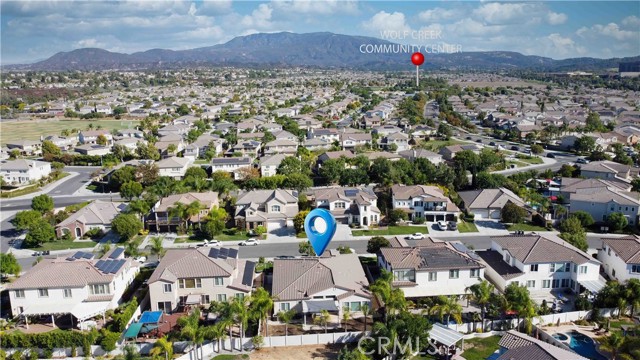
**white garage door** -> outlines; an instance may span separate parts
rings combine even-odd
[[[501,211],[499,210],[491,210],[491,219],[500,219],[501,217]]]
[[[473,212],[475,216],[473,217],[476,219],[487,219],[489,215],[488,212],[488,210],[477,210]]]
[[[267,223],[267,230],[270,232],[274,230],[276,230],[287,227],[286,226],[286,220],[272,220]]]

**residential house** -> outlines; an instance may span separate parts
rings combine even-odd
[[[522,286],[526,286],[530,293],[539,298],[549,295],[553,291],[565,289],[578,293],[582,293],[581,288],[596,292],[605,286],[605,281],[599,276],[600,262],[567,242],[550,234],[543,236],[531,233],[526,235],[512,235],[492,237],[491,248],[487,251],[477,252],[488,266],[485,270],[486,277],[493,282],[500,291],[504,291],[508,285],[515,282]]]
[[[284,159],[291,155],[283,154],[274,154],[276,155],[265,156],[260,159],[260,168],[261,176],[264,177],[272,176],[277,174],[277,169],[280,164]]]
[[[317,208],[323,208],[329,210],[335,218],[337,222],[345,224],[352,224],[366,226],[377,224],[381,218],[381,213],[377,206],[377,197],[372,190],[365,188],[328,187],[316,189],[313,193],[313,200]]]
[[[312,257],[289,259],[275,259],[273,263],[273,281],[271,291],[274,301],[274,315],[277,316],[279,312],[294,310],[299,314],[303,314],[303,323],[312,322],[307,320],[307,316],[318,314],[325,310],[341,319],[343,308],[348,308],[352,317],[362,317],[362,306],[366,304],[371,309],[372,296],[368,288],[369,283],[356,254],[339,254],[336,250],[332,250],[322,257]]]
[[[311,128],[307,135],[308,139],[320,139],[328,141],[331,143],[335,141],[340,141],[341,132],[334,128],[319,129],[315,129]]]
[[[517,205],[521,207],[525,206],[524,201],[517,195],[505,188],[500,188],[496,189],[487,189],[464,191],[458,193],[464,204],[464,208],[466,211],[475,215],[475,219],[501,219],[503,207],[509,202]]]
[[[319,155],[317,161],[319,167],[321,167],[324,162],[330,159],[336,160],[341,158],[350,159],[355,158],[355,154],[351,151],[330,151]]]
[[[62,150],[69,150],[73,148],[78,142],[78,138],[77,136],[73,136],[65,137],[55,135],[47,136],[47,137],[43,139],[51,142]]]
[[[102,156],[111,153],[111,146],[105,146],[96,144],[86,143],[88,144],[79,145],[75,147],[74,151],[81,154],[85,155],[96,156]]]
[[[35,317],[50,316],[53,321],[57,315],[71,314],[77,322],[81,322],[100,315],[104,316],[107,310],[115,309],[121,301],[122,295],[132,282],[139,271],[139,267],[129,259],[124,259],[124,248],[116,248],[100,259],[94,259],[92,253],[78,252],[68,258],[43,259],[6,287],[9,292],[11,311],[14,317],[22,315],[28,324],[28,317]]]
[[[233,157],[229,158],[213,158],[211,161],[210,171],[213,173],[219,171],[233,174],[233,180],[238,180],[242,179],[244,175],[243,172],[247,169],[252,167],[252,159],[248,157]]]
[[[469,150],[477,154],[478,154],[482,148],[480,146],[473,144],[467,145],[452,145],[444,147],[440,150],[439,154],[442,155],[443,159],[448,160],[454,160],[455,154],[461,151],[465,150]]]
[[[228,151],[227,155],[232,155],[236,153],[243,154],[241,155],[249,157],[254,158],[258,157],[258,154],[261,148],[261,142],[257,141],[249,140],[251,141],[245,141],[239,142],[232,148]]]
[[[6,183],[12,185],[26,185],[46,177],[51,173],[51,163],[33,160],[21,159],[11,160],[0,163],[0,174]]]
[[[600,189],[613,188],[620,191],[631,191],[632,187],[629,183],[618,181],[613,179],[609,180],[597,178],[589,178],[585,179],[581,178],[571,178],[563,177],[561,179],[560,194],[564,199],[565,203],[569,203],[571,195],[581,190],[592,189]]]
[[[288,154],[292,155],[296,154],[298,145],[298,141],[293,141],[285,139],[280,139],[269,142],[265,145],[265,149],[264,154]]]
[[[413,161],[418,158],[423,158],[429,160],[432,164],[437,165],[442,163],[443,159],[442,155],[423,149],[408,149],[410,150],[400,151],[397,154],[410,161]]]
[[[570,212],[584,211],[590,214],[596,222],[603,222],[607,221],[608,216],[614,213],[621,213],[627,218],[629,225],[634,226],[637,224],[638,218],[640,211],[640,193],[621,191],[614,187],[600,188],[580,189],[570,195]]]
[[[273,134],[277,141],[278,140],[287,140],[293,142],[297,144],[299,140],[297,136],[285,130],[277,130],[279,131],[274,131]]]
[[[176,208],[178,203],[188,206],[196,201],[200,203],[200,211],[185,220],[192,224],[197,223],[201,223],[207,216],[213,207],[219,206],[218,194],[215,192],[190,192],[188,193],[170,195],[159,200],[154,206],[146,220],[148,228],[154,227],[157,232],[163,230],[170,231],[180,225],[185,219],[178,216],[180,214],[172,214],[172,209]]]
[[[501,338],[498,344],[500,347],[498,350],[496,360],[532,359],[539,360],[588,360],[587,358],[567,349],[564,349],[525,334],[515,330],[508,330]]]
[[[459,208],[449,199],[439,187],[423,185],[403,185],[397,184],[392,186],[391,190],[392,194],[392,205],[393,209],[400,209],[409,213],[409,220],[414,220],[418,218],[423,218],[429,222],[444,220],[449,221],[457,221],[457,216],[460,212]]]
[[[169,249],[160,261],[148,281],[151,310],[171,313],[187,306],[209,305],[213,301],[223,302],[230,301],[233,297],[243,298],[250,295],[255,277],[255,262],[238,258],[238,249],[202,247],[203,248],[175,249]]]
[[[160,137],[173,134],[182,136],[187,134],[190,130],[192,126],[185,124],[168,124],[158,129],[158,133]]]
[[[135,138],[140,139],[144,138],[144,132],[140,130],[134,129],[120,129],[122,130],[118,130],[117,135],[124,138]]]
[[[311,151],[322,150],[327,150],[331,148],[332,144],[330,141],[318,138],[312,138],[314,139],[309,139],[304,141],[303,146],[307,149]]]
[[[194,161],[190,158],[182,158],[174,156],[160,160],[155,163],[159,170],[159,176],[165,176],[173,178],[179,180],[183,178],[187,170]]]
[[[621,238],[602,238],[602,246],[598,253],[598,258],[603,264],[604,271],[612,280],[616,280],[623,283],[631,279],[636,279],[640,280],[640,238],[636,235],[631,235]]]
[[[112,220],[126,208],[126,204],[121,202],[114,202],[95,200],[81,209],[71,215],[56,225],[56,231],[58,238],[68,234],[74,239],[83,237],[85,233],[92,229],[99,229],[105,232],[110,231]]]
[[[354,149],[358,146],[364,146],[368,144],[371,145],[372,138],[370,133],[342,133],[340,137],[340,143],[343,149],[346,150]]]
[[[410,149],[411,147],[409,144],[409,138],[407,134],[399,132],[397,132],[386,136],[382,139],[380,144],[388,151],[394,144],[396,148],[396,152],[400,151],[404,151]]]
[[[393,273],[393,279],[392,286],[402,288],[406,298],[411,298],[437,296],[462,295],[467,292],[467,288],[481,281],[484,277],[484,265],[480,263],[479,258],[474,252],[468,249],[460,241],[448,242],[428,238],[424,240],[418,241],[415,247],[407,247],[400,238],[393,243],[402,244],[406,246],[381,248],[377,255],[379,267]]]
[[[8,149],[13,150],[19,150],[21,155],[31,156],[34,155],[40,155],[42,152],[41,148],[42,144],[38,141],[26,140],[9,140],[5,145]]]
[[[238,228],[243,228],[248,230],[254,229],[258,226],[263,226],[270,232],[293,226],[293,219],[298,212],[298,198],[296,193],[291,190],[275,189],[277,190],[253,190],[240,194],[236,202],[236,208],[234,217]]]
[[[205,154],[210,147],[214,150],[216,154],[221,154],[223,150],[224,139],[219,138],[219,137],[207,134],[203,134],[197,138],[194,142],[185,146],[184,153],[184,157],[190,157],[194,159],[194,160],[200,157],[204,157]]]
[[[80,131],[79,135],[79,142],[82,144],[96,144],[100,135],[107,139],[107,145],[111,145],[113,141],[113,137],[111,133],[107,130],[89,130],[87,131]]]
[[[580,167],[580,175],[586,178],[595,178],[615,180],[630,182],[633,175],[637,175],[637,170],[633,171],[632,170],[631,166],[617,163],[612,161],[604,160],[602,161],[596,161],[585,164]]]

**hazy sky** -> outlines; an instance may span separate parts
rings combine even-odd
[[[406,38],[392,41],[417,45],[443,43],[461,46],[463,51],[507,50],[557,59],[585,56],[602,58],[640,55],[640,1],[623,1],[483,2],[379,1],[299,1],[295,0],[251,1],[1,1],[1,61],[5,64],[41,60],[58,52],[87,47],[97,47],[112,51],[129,53],[156,48],[186,49],[223,43],[237,36],[260,32],[292,31],[300,33],[321,31],[378,37],[392,33],[407,34]],[[420,39],[419,30],[429,30]]]

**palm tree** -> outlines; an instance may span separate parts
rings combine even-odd
[[[612,332],[611,335],[599,339],[600,344],[600,348],[606,350],[612,354],[611,360],[615,360],[617,355],[619,354],[619,351],[622,346],[624,342],[624,337],[618,332]]]
[[[185,210],[185,217],[186,215],[188,219],[190,219],[194,216],[198,215],[198,224],[201,229],[200,213],[202,206],[202,204],[198,201],[194,201],[187,206]]]
[[[371,313],[371,309],[369,305],[365,303],[361,307],[361,311],[364,317],[364,332],[366,332],[367,328],[367,318]]]
[[[100,246],[98,254],[98,257],[102,257],[107,253],[110,251],[111,247],[109,243],[105,243],[101,246]]]
[[[260,334],[261,324],[265,324],[265,335],[268,336],[268,323],[267,319],[270,312],[273,308],[274,303],[273,299],[269,293],[264,288],[260,287],[255,291],[252,296],[251,308],[254,314],[254,318],[258,319],[258,334]]]
[[[526,334],[531,334],[533,327],[533,318],[538,316],[538,310],[536,304],[531,300],[524,308],[521,314],[519,313],[522,317],[524,322],[525,330]]]
[[[485,319],[486,313],[486,309],[491,300],[491,296],[495,289],[494,285],[486,280],[482,280],[482,281],[471,286],[466,288],[465,291],[471,292],[468,295],[468,299],[480,306],[481,312],[482,329],[484,330]]]
[[[210,307],[210,311],[217,313],[219,318],[220,319],[218,323],[224,328],[228,328],[231,350],[229,351],[233,351],[233,338],[232,329],[234,325],[234,310],[230,302],[224,301],[226,302],[212,302]]]
[[[226,326],[223,322],[219,322],[214,325],[206,328],[206,337],[207,337],[217,342],[218,348],[218,352],[220,352],[222,348],[222,341],[227,337],[226,332]]]
[[[186,223],[188,219],[188,217],[186,214],[186,205],[183,203],[178,202],[174,206],[169,208],[168,211],[170,217],[173,218],[178,218],[180,219],[180,223],[179,228],[184,229],[186,229]]]
[[[343,324],[344,322],[344,327],[345,331],[348,331],[348,321],[350,320],[351,316],[351,311],[349,307],[348,306],[344,306],[346,307],[343,307],[342,318]]]
[[[138,352],[136,347],[132,345],[126,345],[124,348],[124,353],[116,358],[116,359],[129,360],[139,360],[141,357],[139,353]]]
[[[631,307],[631,313],[630,318],[634,318],[635,308],[640,307],[640,280],[635,278],[628,280],[625,286],[626,298]]]
[[[453,316],[455,321],[458,323],[462,322],[461,315],[462,317],[462,307],[455,296],[438,296],[438,301],[439,303],[435,305],[430,309],[430,313],[433,315],[437,314],[440,318],[441,321],[443,321],[444,315],[447,314],[447,320],[446,324],[448,324],[451,316]]]
[[[243,349],[244,339],[246,329],[248,325],[248,321],[250,316],[249,309],[249,304],[251,301],[249,296],[245,296],[244,298],[235,297],[231,303],[232,312],[234,316],[235,321],[239,324],[240,329],[241,349]]]
[[[288,325],[292,320],[296,313],[294,309],[291,309],[287,311],[282,311],[278,312],[278,317],[280,321],[285,323],[285,338],[288,334]]]
[[[473,312],[472,315],[473,328],[474,330],[472,331],[476,331],[477,327],[476,326],[476,322],[482,321],[481,315],[477,312]],[[485,327],[483,326],[482,326],[483,328]]]
[[[144,200],[140,199],[135,199],[137,200],[132,200],[129,204],[126,211],[129,213],[133,213],[137,214],[141,217],[141,221],[145,220],[143,219],[145,214],[149,213],[150,209],[150,207],[148,203]]]
[[[158,259],[161,259],[164,255],[166,253],[166,249],[163,248],[162,239],[159,237],[155,237],[151,238],[151,249],[150,249],[152,254],[157,255]]]
[[[328,311],[326,310],[321,310],[321,312],[314,317],[314,323],[325,328],[325,333],[327,333],[327,326],[330,319],[330,315]]]
[[[194,358],[198,360],[198,349],[203,342],[205,333],[204,328],[200,326],[199,322],[201,313],[199,309],[195,308],[189,316],[184,316],[178,319],[178,324],[181,328],[180,334],[182,338],[186,339],[192,343],[194,347]]]
[[[125,252],[128,256],[132,257],[136,257],[139,256],[140,252],[136,243],[131,241],[127,243],[126,244],[125,248]]]
[[[628,305],[627,301],[624,297],[620,297],[617,301],[617,307],[619,312],[618,313],[618,317],[624,316],[626,312],[626,309]]]
[[[168,340],[166,336],[162,337],[155,342],[153,347],[150,352],[150,353],[154,359],[159,359],[164,353],[165,360],[168,360],[173,357],[173,343]]]

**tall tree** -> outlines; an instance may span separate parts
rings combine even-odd
[[[288,326],[289,324],[292,320],[296,313],[294,309],[291,309],[287,311],[281,311],[277,313],[278,317],[281,322],[285,323],[285,338],[288,334]]]
[[[150,355],[155,359],[157,359],[164,355],[165,360],[173,359],[173,343],[168,340],[165,335],[157,340],[154,344],[152,350],[151,348]]]
[[[258,320],[258,334],[260,334],[261,325],[264,324],[265,326],[265,335],[269,337],[268,330],[268,323],[267,319],[270,312],[273,308],[274,303],[273,299],[269,293],[262,287],[258,287],[254,292],[251,298],[251,309],[253,313],[253,317]]]
[[[38,211],[43,214],[53,210],[54,206],[54,201],[50,196],[46,194],[35,196],[32,200],[31,208],[34,210]]]
[[[462,314],[462,306],[458,303],[458,299],[454,296],[438,296],[437,301],[438,303],[430,308],[430,313],[433,315],[438,315],[442,322],[445,314],[447,317],[446,324],[448,324],[451,316],[453,316],[455,321],[458,323],[462,322],[461,316]]]
[[[11,275],[18,276],[21,271],[21,267],[14,255],[10,253],[6,254],[0,252],[0,274],[3,276]]]
[[[481,312],[481,318],[483,330],[484,330],[485,317],[487,308],[490,303],[491,299],[491,295],[495,292],[495,286],[486,280],[482,280],[482,281],[471,286],[465,289],[469,292],[469,298],[478,305],[480,306]]]
[[[197,360],[203,358],[198,356],[198,350],[203,342],[205,333],[204,328],[200,324],[200,316],[201,314],[199,308],[195,308],[189,315],[185,316],[179,318],[177,322],[180,327],[180,336],[185,339],[191,342],[194,347],[194,358]]]

